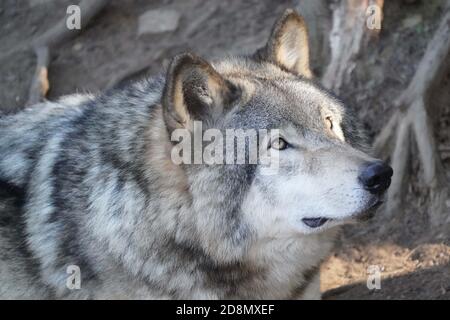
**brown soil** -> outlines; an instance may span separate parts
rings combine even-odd
[[[50,66],[50,99],[66,94],[88,91],[93,92],[113,86],[119,82],[157,72],[174,53],[190,49],[205,57],[215,57],[227,54],[251,52],[264,44],[274,20],[286,7],[294,7],[303,1],[254,1],[187,0],[181,1],[159,0],[151,1],[113,0],[110,5],[77,36],[54,50]],[[431,227],[429,221],[429,196],[421,181],[421,168],[415,158],[410,171],[414,178],[408,189],[402,212],[390,219],[380,214],[367,224],[346,227],[340,237],[336,250],[322,268],[322,289],[327,299],[450,299],[450,219],[445,217],[439,227]],[[355,109],[372,137],[381,129],[393,111],[391,102],[407,85],[439,21],[443,0],[413,1],[408,5],[400,1],[385,1],[383,28],[378,42],[374,43],[361,56],[351,84],[343,91],[342,98]],[[22,108],[27,99],[28,90],[34,70],[34,56],[27,46],[33,38],[41,34],[66,14],[66,6],[78,1],[60,0],[3,0],[0,5],[0,97],[2,113],[12,113]],[[147,10],[162,7],[175,9],[183,15],[176,31],[137,37],[137,18]],[[444,105],[442,114],[434,115],[436,122],[435,131],[438,138],[440,151],[450,181],[450,81],[448,76],[435,94],[435,103]],[[381,290],[369,290],[366,285],[368,265],[379,265],[382,271]],[[314,70],[320,74],[327,62],[326,55],[312,54]],[[409,27],[404,20],[419,15],[419,23]],[[450,217],[450,203],[449,199],[447,216]]]

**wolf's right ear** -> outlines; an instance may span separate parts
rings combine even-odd
[[[190,128],[194,120],[203,121],[213,121],[229,108],[239,95],[239,89],[234,85],[225,79],[206,61],[201,58],[189,53],[185,53],[177,56],[171,61],[167,73],[165,85],[162,97],[164,119],[169,129],[184,128]]]
[[[312,78],[312,73],[310,69],[309,56],[309,44],[307,28],[304,19],[295,11],[291,9],[287,9],[283,14],[276,22],[266,46],[256,52],[255,57],[257,59],[271,62],[292,73],[308,78]]]

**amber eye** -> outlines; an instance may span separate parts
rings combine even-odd
[[[327,116],[325,119],[326,124],[328,128],[328,129],[333,130],[333,120],[331,116]]]
[[[287,148],[288,147],[288,143],[282,138],[275,138],[271,143],[270,147],[275,149],[278,150],[283,150]]]

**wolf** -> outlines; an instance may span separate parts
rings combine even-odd
[[[303,17],[289,8],[276,22],[266,45],[252,55],[231,57],[208,61],[191,53],[178,54],[162,74],[93,95],[73,95],[35,105],[17,114],[0,117],[0,181],[4,193],[15,193],[2,207],[0,230],[0,298],[11,299],[320,299],[320,264],[329,254],[341,225],[370,218],[381,204],[392,175],[392,169],[385,163],[370,156],[365,137],[356,118],[341,101],[315,81],[309,65],[308,35]],[[175,164],[171,157],[176,143],[171,138],[173,131],[181,129],[191,133],[196,120],[203,124],[203,130],[214,128],[222,132],[228,129],[277,129],[278,135],[258,142],[263,150],[277,150],[278,167],[276,174],[264,174],[260,163],[228,164]]]

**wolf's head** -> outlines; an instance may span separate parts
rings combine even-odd
[[[373,158],[366,153],[364,139],[354,118],[338,99],[314,82],[310,68],[307,30],[302,17],[288,9],[275,25],[267,45],[252,56],[229,58],[211,63],[191,54],[183,54],[174,58],[168,70],[162,101],[166,126],[170,134],[182,130],[192,134],[200,133],[200,142],[189,139],[188,147],[183,149],[183,158],[194,164],[181,164],[187,176],[195,210],[195,217],[189,217],[189,223],[195,226],[197,237],[204,239],[210,253],[228,254],[232,248],[253,239],[302,236],[322,231],[349,221],[366,218],[372,214],[382,201],[383,195],[390,183],[392,169],[381,161]],[[243,133],[245,163],[237,164],[239,147],[226,144],[228,129],[240,129]],[[259,155],[270,154],[272,165],[276,160],[276,166],[268,168],[259,160],[250,164],[251,140],[255,138]],[[205,161],[205,152],[212,150],[215,157],[223,150],[223,155],[218,157],[223,163]],[[204,156],[200,161],[194,159],[196,153]]]

